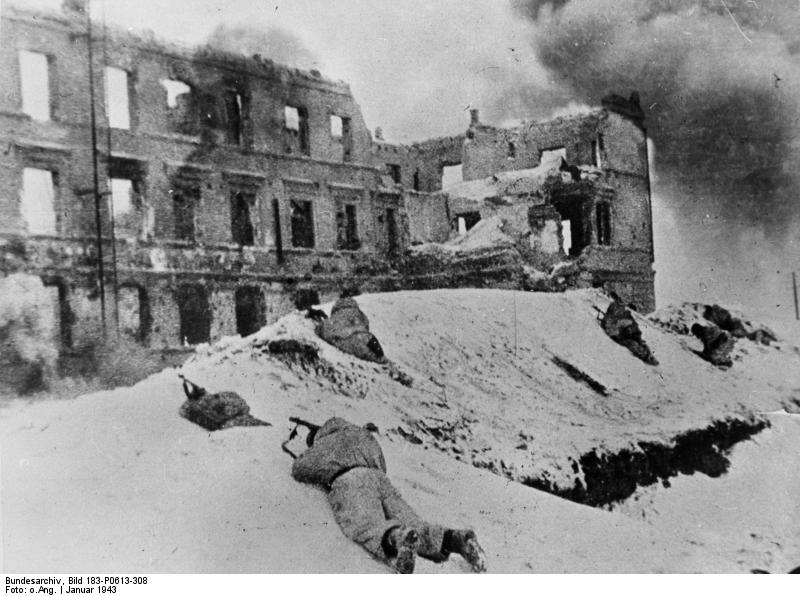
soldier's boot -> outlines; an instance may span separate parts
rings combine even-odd
[[[416,556],[420,541],[419,533],[416,530],[408,528],[397,528],[391,532],[389,539],[390,544],[396,554],[391,564],[397,572],[403,574],[410,574],[414,572]]]
[[[444,538],[443,550],[447,553],[456,553],[461,555],[470,565],[474,572],[479,573],[485,572],[487,568],[486,556],[483,550],[478,543],[476,533],[471,530],[446,530]]]

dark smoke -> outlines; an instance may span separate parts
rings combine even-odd
[[[760,252],[787,274],[792,265],[800,266],[796,226],[800,219],[800,122],[800,9],[795,0],[561,0],[554,2],[517,0],[514,7],[535,24],[534,43],[539,59],[578,100],[595,105],[608,92],[626,95],[635,88],[641,95],[648,131],[656,149],[656,189],[674,218],[686,268],[705,268],[710,275],[716,259],[719,287],[757,281],[760,273],[727,272],[721,276],[720,267],[738,268],[747,258],[746,251]]]
[[[275,27],[262,28],[246,24],[234,26],[219,23],[212,32],[207,41],[208,46],[228,52],[248,56],[259,54],[263,57],[288,66],[309,70],[319,67],[317,56],[297,37],[292,33],[283,29]]]

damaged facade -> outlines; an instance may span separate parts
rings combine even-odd
[[[70,1],[61,13],[39,13],[3,5],[0,59],[3,94],[0,98],[0,214],[0,260],[3,271],[22,270],[39,275],[50,289],[58,327],[53,335],[63,348],[79,347],[100,325],[104,295],[108,324],[152,347],[164,348],[215,340],[225,335],[246,334],[294,309],[293,294],[312,287],[324,302],[355,285],[366,291],[437,286],[414,262],[413,245],[447,241],[494,213],[499,203],[524,204],[530,232],[527,265],[544,267],[579,259],[583,284],[609,284],[625,300],[645,311],[653,309],[652,241],[645,135],[639,115],[625,112],[632,104],[617,101],[588,115],[502,130],[481,124],[476,112],[466,134],[399,147],[372,137],[346,84],[325,79],[318,72],[289,69],[257,56],[247,58],[203,48],[189,50],[120,31],[89,30],[82,2]],[[502,171],[536,169],[554,150],[579,172],[574,182],[550,177],[542,189],[491,201],[442,192],[442,179],[480,180]],[[438,285],[492,284],[478,258],[467,275]],[[504,276],[504,285],[520,286],[523,280],[515,273]],[[565,245],[565,229],[571,232],[571,246]]]

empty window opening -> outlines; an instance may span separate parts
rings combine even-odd
[[[413,189],[416,191],[420,191],[420,175],[419,170],[415,170],[414,174],[413,175]]]
[[[149,331],[150,321],[150,315],[149,302],[146,291],[143,287],[132,285],[127,285],[119,288],[117,300],[120,333],[138,342],[145,342]]]
[[[314,229],[312,205],[312,201],[296,200],[290,200],[291,220],[292,246],[300,248],[314,248]]]
[[[122,69],[114,67],[105,67],[105,74],[106,104],[108,123],[111,128],[126,129],[130,129],[130,109],[129,76],[128,72]]]
[[[21,50],[18,55],[19,61],[21,85],[22,111],[35,120],[46,121],[51,120],[50,69],[50,62],[47,55],[40,53]]]
[[[402,179],[401,166],[397,164],[386,164],[387,173],[396,184],[400,184]]]
[[[184,188],[172,189],[174,226],[174,235],[177,240],[193,242],[195,240],[196,228],[195,215],[196,207],[200,197],[200,191],[199,187],[182,187]]]
[[[566,160],[567,155],[565,147],[553,147],[555,148],[546,149],[541,152],[540,164],[545,164],[560,163],[562,159]]]
[[[563,240],[562,247],[565,254],[569,255],[571,254],[572,244],[571,221],[568,219],[566,219],[561,221],[562,237]]]
[[[591,222],[592,212],[591,205],[581,197],[567,197],[555,201],[554,205],[561,216],[561,226],[564,252],[570,256],[578,256],[591,241]]]
[[[513,142],[509,142],[507,148],[507,157],[510,159],[515,159],[517,155],[517,153],[516,144]]]
[[[237,333],[243,337],[253,334],[266,324],[265,300],[262,292],[259,287],[248,286],[238,288],[235,292],[235,310]]]
[[[305,155],[310,155],[308,115],[307,109],[301,107],[287,106],[284,107],[285,128],[290,140],[286,146],[286,152],[291,153],[296,152]]]
[[[182,285],[177,289],[176,296],[179,311],[180,325],[180,340],[183,345],[192,345],[208,342],[210,338],[211,317],[206,287],[200,285]]]
[[[51,311],[51,316],[53,317],[52,336],[52,340],[55,345],[60,347],[67,348],[72,347],[72,328],[71,330],[72,316],[66,286],[60,282],[54,283],[45,283],[45,288],[48,294]]]
[[[387,207],[385,215],[386,234],[387,242],[387,250],[389,258],[394,258],[398,256],[399,247],[398,240],[398,234],[395,209]]]
[[[458,215],[457,222],[457,228],[459,235],[464,235],[469,230],[473,228],[481,219],[480,212],[466,212]]]
[[[194,89],[185,82],[171,79],[160,80],[167,93],[167,127],[169,131],[189,135],[196,135],[199,131],[199,121],[197,103]]]
[[[597,243],[600,245],[606,246],[611,244],[611,229],[610,206],[608,203],[598,203],[595,210],[597,238]]]
[[[447,165],[443,166],[442,181],[442,188],[446,188],[453,185],[463,182],[463,169],[462,164]]]
[[[147,226],[145,221],[147,214],[143,204],[143,194],[144,164],[132,160],[118,159],[112,159],[109,166],[109,179],[110,197],[109,213],[114,225],[114,236],[121,238],[132,239],[144,233]]]
[[[110,182],[111,190],[111,215],[113,219],[115,236],[121,238],[136,238],[140,231],[140,206],[138,202],[138,194],[135,189],[134,181],[126,178],[111,178]]]
[[[56,174],[50,170],[34,168],[23,168],[23,180],[20,209],[27,233],[33,235],[56,235],[56,212],[55,208],[56,192]]]
[[[232,193],[230,198],[232,238],[235,243],[244,246],[250,246],[254,245],[255,235],[255,231],[252,219],[252,213],[255,203],[255,195],[251,193],[245,193],[240,191]]]
[[[343,118],[339,116],[335,115],[330,115],[330,128],[331,136],[335,139],[341,139],[343,135]]]
[[[224,97],[226,116],[226,142],[237,145],[241,144],[243,137],[244,105],[243,95],[234,89],[229,89],[224,92]]]
[[[360,242],[358,237],[357,220],[357,210],[356,205],[350,204],[345,204],[337,213],[337,245],[339,249],[346,250],[358,250],[360,247]]]
[[[351,118],[334,115],[330,115],[330,128],[332,139],[339,140],[342,144],[342,157],[343,161],[351,161],[352,157],[352,141]]]

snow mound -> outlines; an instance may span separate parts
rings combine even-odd
[[[584,478],[579,461],[588,451],[615,453],[645,441],[668,445],[676,435],[732,417],[746,419],[761,412],[779,410],[800,386],[798,354],[754,344],[734,369],[723,373],[685,349],[685,340],[636,315],[644,337],[661,364],[648,367],[604,334],[596,316],[609,302],[599,291],[542,294],[493,290],[438,290],[360,296],[356,299],[392,363],[382,366],[350,357],[317,338],[311,321],[295,313],[247,338],[232,339],[190,359],[179,372],[211,391],[235,391],[247,401],[254,416],[272,423],[272,427],[241,427],[210,433],[177,415],[184,396],[176,370],[166,370],[132,387],[84,396],[69,402],[12,403],[1,410],[4,572],[64,572],[89,569],[99,572],[384,572],[388,569],[345,538],[335,524],[323,492],[290,479],[291,459],[280,449],[290,430],[289,415],[320,422],[335,414],[357,423],[376,422],[392,481],[423,517],[454,527],[473,526],[488,554],[490,572],[571,572],[742,571],[763,564],[763,556],[736,555],[699,540],[693,526],[698,510],[687,511],[667,532],[622,514],[589,508],[510,481],[538,478],[565,488]],[[317,357],[275,355],[268,347],[276,339],[291,339],[317,347]],[[419,572],[466,572],[466,564],[455,558],[442,566],[420,560]],[[567,375],[563,363],[582,374]],[[600,394],[585,377],[605,389]]]

